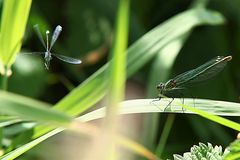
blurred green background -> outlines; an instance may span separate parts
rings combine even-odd
[[[10,91],[38,99],[53,104],[57,102],[69,92],[73,87],[78,85],[96,71],[107,62],[109,53],[113,43],[114,26],[118,1],[114,0],[64,0],[60,1],[54,0],[49,1],[45,0],[38,1],[34,0],[32,4],[29,20],[24,39],[22,51],[26,52],[37,51],[43,51],[44,49],[33,30],[33,24],[39,24],[41,31],[48,29],[51,31],[59,24],[64,28],[58,40],[53,48],[53,53],[57,53],[81,59],[83,64],[76,66],[72,65],[53,59],[51,62],[50,70],[45,70],[42,57],[27,55],[19,55],[13,67],[13,74],[9,80],[9,89]],[[236,0],[224,0],[220,1],[214,0],[209,1],[204,1],[208,9],[219,11],[226,19],[225,24],[216,26],[203,26],[195,28],[187,38],[171,70],[169,78],[196,67],[216,56],[221,55],[232,55],[233,59],[222,73],[215,78],[190,89],[191,94],[194,97],[239,102],[240,78],[239,70],[240,48],[240,1]],[[182,153],[188,151],[191,146],[200,142],[209,143],[226,146],[236,138],[236,132],[202,118],[195,115],[191,115],[177,114],[175,118],[163,155],[170,158],[173,153]],[[191,1],[187,0],[183,1],[173,0],[168,1],[152,0],[145,1],[141,0],[131,0],[131,10],[129,40],[130,45],[150,30],[161,23],[177,14],[190,8],[194,3],[200,1]],[[155,87],[149,88],[150,83],[149,79],[154,59],[149,62],[135,74],[128,79],[126,91],[126,99],[143,98],[153,98],[157,97],[157,91]],[[152,143],[146,145],[151,149],[155,148],[168,115],[164,114],[160,116],[151,114],[143,114],[139,119],[149,126],[154,127],[156,132]],[[139,140],[145,143],[143,139],[147,139],[152,135],[136,130],[134,134],[138,134]],[[153,126],[150,121],[146,122],[146,117],[154,117],[158,122]],[[147,130],[146,125],[141,125],[141,131]],[[158,76],[161,71],[159,67],[159,72],[154,75]],[[237,121],[237,118],[230,118]]]

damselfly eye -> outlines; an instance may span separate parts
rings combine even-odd
[[[159,83],[161,84],[158,84],[156,88],[159,90],[162,90],[164,88],[164,84],[163,83]]]

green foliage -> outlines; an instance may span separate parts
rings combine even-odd
[[[72,67],[59,63],[54,63],[50,74],[46,73],[40,60],[32,57],[26,58],[20,57],[14,65],[13,74],[9,87],[10,91],[23,95],[39,98],[56,104],[52,105],[7,92],[0,92],[0,112],[12,116],[2,116],[0,120],[0,126],[4,127],[0,132],[0,139],[6,149],[1,151],[6,152],[0,159],[15,159],[37,145],[64,130],[63,128],[55,128],[64,126],[72,121],[71,117],[81,115],[78,120],[85,122],[105,117],[104,108],[85,113],[88,109],[92,109],[105,96],[113,100],[108,107],[124,98],[125,80],[128,76],[143,83],[139,87],[148,86],[148,94],[151,98],[156,96],[155,85],[161,81],[166,81],[171,75],[184,70],[185,66],[199,64],[202,57],[225,54],[225,52],[230,45],[226,42],[228,38],[223,31],[228,24],[222,14],[230,11],[223,9],[215,9],[220,12],[206,9],[207,1],[195,1],[190,9],[176,7],[171,9],[171,6],[177,6],[186,2],[175,1],[169,2],[151,1],[142,1],[132,2],[131,14],[126,12],[117,15],[119,20],[116,27],[116,33],[113,34],[115,47],[111,50],[113,54],[109,62],[104,65],[103,59],[97,59],[108,52],[111,45],[112,31],[111,23],[116,20],[115,13],[117,3],[109,3],[109,1],[94,1],[70,0],[56,5],[56,1],[37,1],[30,18],[30,29],[34,23],[40,23],[48,29],[54,23],[60,23],[62,19],[57,20],[58,17],[63,17],[63,26],[66,30],[63,35],[64,42],[56,48],[65,54],[74,54],[79,57],[84,55],[88,56],[89,49],[93,49],[94,57],[98,60],[98,64],[83,64],[83,66]],[[4,0],[1,23],[0,44],[0,54],[2,73],[6,73],[3,68],[9,69],[15,60],[17,53],[20,49],[31,4],[31,0]],[[175,99],[166,112],[173,113],[184,113],[190,117],[189,113],[197,113],[207,118],[240,131],[239,124],[220,117],[210,115],[207,113],[224,116],[240,116],[239,103],[202,99],[185,99],[183,106],[181,100]],[[169,98],[153,102],[153,99],[128,100],[122,103],[120,109],[121,114],[146,113],[162,112],[169,102]],[[140,133],[146,131],[142,138],[149,142],[146,146],[154,150],[158,144],[157,154],[165,155],[170,153],[167,147],[163,147],[167,142],[167,137],[171,136],[169,123],[174,125],[173,120],[166,124],[165,138],[156,145],[157,136],[161,128],[157,116],[153,119],[156,123],[150,127],[152,120],[146,121]],[[200,142],[199,146],[192,147],[191,152],[173,157],[177,159],[220,159],[223,154],[220,146],[213,147],[210,143],[206,146]],[[214,84],[212,89],[202,89],[204,94],[219,97],[233,97],[235,88],[233,83],[229,77],[225,75],[224,84],[220,88],[221,80]],[[62,82],[59,77],[66,78],[71,86],[75,86],[71,82],[78,84],[69,94],[58,84]],[[130,46],[124,55],[126,44],[128,20],[130,18]],[[206,126],[202,125],[204,129],[198,124],[193,135],[202,136],[200,130],[205,130]],[[26,40],[30,42],[32,30],[26,30]],[[218,128],[215,132],[226,143],[226,137],[222,138],[223,133]],[[184,140],[183,144],[179,143],[181,149],[191,141]],[[239,4],[235,1],[229,2],[224,1],[220,4],[235,4]],[[210,25],[219,25],[224,23],[226,26],[216,27],[210,27]],[[237,153],[238,147],[232,147],[232,151]],[[193,31],[194,27],[208,25],[200,28]],[[170,19],[159,25],[155,25],[166,19]],[[6,83],[2,83],[2,88],[6,89]],[[221,5],[212,1],[209,6],[215,4]],[[236,16],[238,9],[233,7]],[[122,8],[128,11],[128,5]],[[2,82],[6,81],[6,77],[2,77]],[[29,119],[34,122],[22,122]],[[153,26],[157,27],[146,33]],[[185,112],[182,107],[190,109]],[[110,87],[110,94],[106,94]],[[205,135],[210,135],[208,130]],[[224,5],[222,7],[230,7],[228,5]],[[236,58],[233,56],[233,64]],[[183,131],[183,125],[179,125]],[[150,73],[150,80],[147,78]],[[102,68],[98,69],[100,64]]]
[[[1,43],[0,52],[1,68],[5,68],[5,65],[8,69],[12,65],[15,60],[16,56],[19,51],[20,50],[23,38],[30,9],[32,0],[25,0],[21,1],[15,0],[6,0],[4,1],[3,2],[3,9],[1,22],[0,43]],[[18,16],[21,15],[21,18]]]
[[[199,143],[199,146],[195,145],[192,148],[191,146],[190,152],[184,153],[183,156],[179,155],[174,155],[174,160],[222,160],[223,158],[224,152],[223,154],[222,148],[221,146],[217,146],[213,147],[212,144],[208,143],[207,145],[202,143]]]
[[[238,139],[236,140],[230,144],[230,145],[227,149],[228,153],[224,156],[224,160],[238,160],[240,157],[240,140]]]
[[[39,95],[43,94],[43,93],[46,88],[46,83],[50,76],[47,73],[44,67],[42,60],[41,60],[37,57],[30,55],[19,54],[12,68],[13,73],[14,73],[9,79],[8,91],[20,94],[25,96],[32,97],[39,97]]]
[[[174,40],[179,37],[186,34],[188,32],[194,27],[198,25],[207,24],[215,25],[223,23],[223,17],[218,13],[200,8],[195,8],[182,13],[176,16],[164,23],[158,26],[151,31],[140,39],[130,47],[127,51],[127,72],[128,76],[132,75],[137,71],[166,45]],[[110,66],[107,64],[100,69],[96,72],[84,82],[72,91],[64,98],[54,106],[54,109],[62,111],[70,115],[75,116],[90,108],[104,96],[106,91],[106,87],[109,82],[105,79],[106,73],[106,69]],[[35,128],[33,137],[35,138],[39,137],[39,138],[23,146],[11,152],[4,157],[11,157],[11,153],[14,157],[23,153],[28,149],[36,145],[44,140],[49,136],[51,136],[59,132],[59,130],[53,130],[52,132],[48,132],[54,128],[42,125]],[[47,132],[50,134],[45,135]]]
[[[224,23],[224,18],[218,13],[213,11],[207,10],[200,8],[196,8],[184,12],[176,16],[164,23],[156,27],[133,44],[127,51],[127,75],[130,76],[136,72],[155,56],[164,46],[179,37],[190,31],[194,27],[200,25],[206,24],[213,25],[218,25]],[[85,81],[66,96],[53,107],[63,111],[71,115],[77,115],[83,112],[88,109],[97,102],[104,96],[106,91],[106,87],[108,83],[104,78],[106,70],[109,64],[106,64],[97,71]]]
[[[0,112],[6,114],[10,115],[14,115],[26,120],[33,120],[49,122],[63,124],[63,123],[68,124],[71,120],[71,118],[62,113],[58,111],[55,111],[49,108],[50,106],[51,105],[45,103],[36,101],[36,100],[25,97],[11,93],[9,93],[4,91],[0,91],[0,97],[1,101],[0,106]]]
[[[129,0],[122,0],[124,1],[120,1],[119,6],[117,17],[116,32],[115,44],[114,44],[112,53],[110,58],[109,71],[108,75],[106,77],[107,81],[109,81],[108,87],[108,96],[107,102],[108,100],[106,116],[109,119],[105,121],[111,126],[115,126],[114,121],[113,124],[112,124],[108,122],[112,122],[115,118],[117,114],[117,104],[123,100],[124,99],[126,75],[126,51],[128,40],[128,30],[129,12],[130,4]]]

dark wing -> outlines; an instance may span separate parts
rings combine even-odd
[[[215,76],[224,69],[224,68],[229,60],[230,61],[232,58],[231,56],[218,56],[213,59],[209,61],[195,69],[188,71],[179,75],[172,79],[176,82],[176,86],[179,87],[195,83],[203,81],[211,78]]]
[[[80,64],[82,61],[78,59],[72,58],[70,57],[57,54],[53,54],[52,52],[52,55],[61,60],[68,63],[75,64]]]

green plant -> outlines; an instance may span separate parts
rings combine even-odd
[[[213,159],[218,160],[222,160],[224,155],[223,151],[221,146],[214,146],[213,148],[212,144],[209,143],[206,145],[202,143],[199,143],[199,146],[195,145],[192,148],[191,146],[191,151],[183,154],[183,156],[178,155],[174,155],[174,160],[199,160],[206,159],[211,160]]]
[[[52,105],[37,101],[31,98],[18,95],[3,91],[0,92],[0,110],[3,114],[11,115],[2,117],[1,126],[8,131],[1,137],[1,141],[8,140],[12,142],[2,144],[7,149],[2,149],[3,154],[0,159],[15,159],[40,143],[62,131],[67,130],[80,134],[84,134],[99,140],[106,140],[116,139],[116,145],[123,147],[139,154],[149,159],[158,159],[156,155],[162,155],[167,136],[171,126],[167,126],[167,131],[163,139],[163,143],[157,147],[152,145],[153,140],[146,139],[153,148],[157,148],[155,154],[151,151],[137,143],[121,135],[116,135],[105,137],[100,127],[93,127],[85,122],[97,119],[107,117],[104,124],[108,126],[110,131],[115,128],[116,123],[115,119],[118,111],[122,114],[145,113],[163,112],[162,108],[164,108],[169,99],[164,99],[155,103],[151,103],[153,99],[145,99],[125,101],[119,104],[123,99],[126,78],[132,76],[154,58],[153,68],[149,90],[149,94],[154,95],[153,88],[154,84],[159,80],[157,75],[159,67],[162,71],[161,81],[167,79],[173,66],[174,62],[182,47],[194,27],[201,25],[219,25],[224,23],[224,18],[219,12],[211,11],[202,6],[193,7],[177,15],[156,27],[144,35],[129,47],[124,54],[127,44],[129,9],[129,2],[126,0],[120,2],[117,18],[116,35],[114,39],[115,44],[109,62],[107,63],[74,89],[56,104]],[[192,113],[196,113],[204,117],[237,130],[240,130],[238,123],[222,118],[215,115],[239,116],[239,104],[230,102],[220,101],[215,101],[204,99],[185,99],[183,104],[176,98],[167,112],[176,113],[183,113],[182,108],[186,108],[185,114]],[[0,53],[4,67],[9,69],[14,61],[17,53],[19,49],[23,33],[31,1],[24,1],[26,9],[24,13],[25,17],[20,28],[21,32],[13,32],[10,37],[15,38],[7,40],[5,46],[9,45],[7,54],[0,49]],[[209,143],[208,146],[201,144],[193,149],[192,155],[200,154],[200,157],[216,156],[221,156],[220,148],[215,149]],[[108,99],[107,108],[101,108],[88,113],[84,113],[107,95]],[[23,9],[21,2],[16,0],[4,0],[5,6]],[[115,149],[114,145],[103,151],[110,154],[106,156],[115,159]],[[4,71],[3,82],[2,88],[6,89],[7,83],[6,71]],[[4,9],[2,14],[13,13],[12,9]],[[6,18],[2,18],[2,26],[10,23],[6,21]],[[21,18],[15,15],[15,18],[9,18],[19,22]],[[14,45],[17,44],[16,51],[10,52]],[[0,37],[0,42],[4,41],[4,37]],[[4,31],[3,35],[15,29],[8,31]],[[99,148],[93,150],[97,152]],[[180,156],[175,156],[175,158],[180,158]],[[153,135],[150,139],[154,139]],[[11,27],[4,27],[10,29]],[[145,131],[150,132],[150,130]]]

